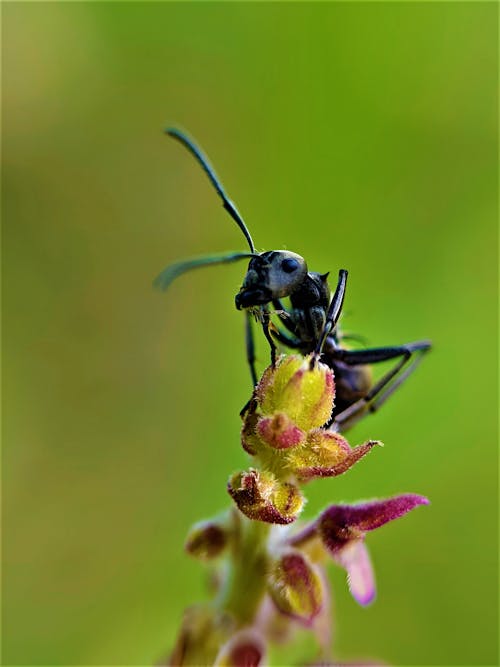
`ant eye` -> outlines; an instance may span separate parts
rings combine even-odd
[[[293,272],[299,268],[299,263],[296,259],[292,258],[287,258],[282,261],[281,266],[284,272],[288,273],[292,273]]]

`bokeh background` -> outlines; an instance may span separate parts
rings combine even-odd
[[[171,648],[184,606],[206,597],[204,569],[183,556],[182,544],[189,525],[228,506],[225,483],[229,473],[248,464],[239,444],[239,411],[250,391],[243,345],[243,317],[232,305],[245,265],[207,269],[184,276],[166,295],[152,290],[152,278],[171,260],[207,252],[245,249],[245,242],[190,155],[161,132],[166,122],[187,128],[204,147],[248,223],[259,249],[289,248],[303,254],[314,271],[350,269],[343,328],[364,335],[373,346],[430,337],[435,350],[380,413],[361,422],[349,436],[353,444],[372,436],[387,445],[343,477],[310,484],[307,517],[329,503],[411,491],[428,494],[433,504],[370,536],[380,595],[371,609],[360,609],[349,596],[342,571],[331,568],[336,613],[335,650],[339,660],[376,659],[399,665],[497,665],[497,228],[497,3],[331,3],[323,4],[3,3],[3,320],[4,324],[3,571],[3,665],[149,665]],[[291,651],[273,659],[274,665],[299,664],[308,653],[301,638]],[[260,369],[269,352],[259,343]]]

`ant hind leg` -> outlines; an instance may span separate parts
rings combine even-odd
[[[397,347],[377,348],[365,350],[335,350],[335,358],[351,365],[370,364],[377,363],[399,357],[399,361],[377,382],[373,386],[366,395],[335,416],[330,425],[331,430],[342,431],[353,426],[366,412],[375,412],[403,383],[414,371],[421,361],[424,354],[432,347],[429,341],[420,341]],[[419,354],[403,372],[404,367],[415,353]]]

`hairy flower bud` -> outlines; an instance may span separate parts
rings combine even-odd
[[[322,426],[328,421],[331,415],[334,397],[334,383],[332,369],[321,363],[317,363],[311,368],[310,357],[303,358],[297,355],[281,356],[275,367],[269,367],[265,372],[256,389],[256,400],[261,414],[268,415],[283,413],[300,429],[305,431]]]
[[[216,557],[222,553],[228,541],[228,532],[224,522],[216,519],[199,522],[193,525],[188,534],[185,545],[186,551],[191,555],[202,560],[208,560]]]
[[[298,551],[289,551],[274,562],[268,577],[268,590],[272,599],[281,612],[309,625],[321,610],[323,594],[320,576],[316,569],[303,554]]]
[[[346,439],[340,434],[322,429],[317,429],[309,433],[305,446],[288,453],[287,464],[300,481],[304,482],[314,478],[323,477],[331,477],[343,474],[368,453],[376,445],[383,445],[378,441],[369,441],[352,449]]]
[[[235,630],[234,621],[226,613],[214,610],[211,604],[199,604],[185,609],[180,632],[173,650],[166,663],[170,667],[182,667],[192,665],[212,665],[221,645],[226,642]]]
[[[303,507],[304,499],[299,489],[294,484],[280,481],[270,473],[251,469],[247,472],[235,473],[228,482],[228,491],[242,513],[251,519],[276,524],[287,524],[293,522]]]
[[[259,418],[256,425],[256,435],[269,446],[278,449],[287,449],[301,444],[305,441],[306,435],[284,412],[278,412],[271,416]]]
[[[244,629],[234,634],[228,642],[222,646],[220,651],[214,663],[214,667],[258,667],[264,664],[265,656],[265,645],[262,637],[260,633],[253,629]]]
[[[298,482],[305,482],[313,478],[337,476],[345,472],[369,452],[379,441],[370,441],[352,449],[344,437],[323,427],[332,414],[334,391],[333,375],[330,368],[317,362],[312,368],[310,359],[292,355],[278,359],[277,365],[266,370],[245,413],[242,434],[243,448],[250,454],[258,458],[262,467],[280,479],[287,480],[295,478]]]

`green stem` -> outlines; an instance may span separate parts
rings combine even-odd
[[[235,619],[238,627],[249,624],[253,621],[265,592],[266,579],[267,553],[266,548],[270,525],[262,522],[250,520],[240,514],[238,518],[239,536],[233,549],[230,559],[226,582],[217,603],[217,607],[222,611],[229,612]]]

